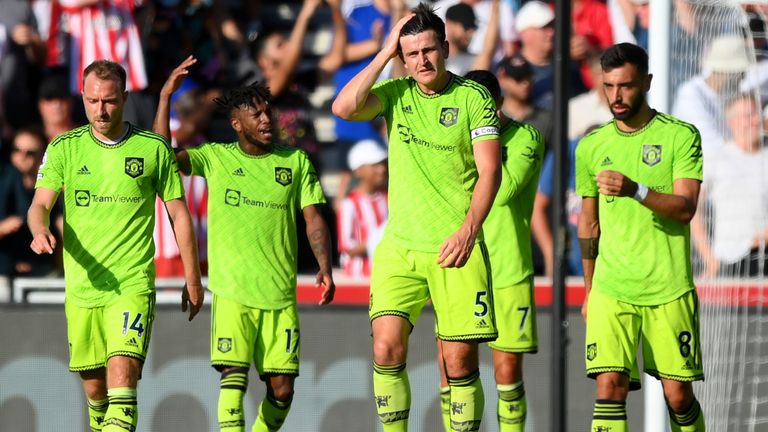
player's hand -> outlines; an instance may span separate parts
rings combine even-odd
[[[41,232],[34,235],[30,247],[35,253],[39,255],[44,253],[53,254],[55,248],[57,243],[55,236],[54,237],[48,229],[43,232]]]
[[[190,283],[185,283],[182,293],[181,307],[183,312],[186,312],[189,308],[189,316],[188,320],[191,321],[198,313],[202,308],[204,297],[204,290],[200,281],[189,284]]]
[[[330,272],[322,270],[317,273],[316,278],[316,282],[315,286],[318,288],[322,288],[321,298],[318,304],[323,305],[330,304],[333,300],[335,293],[335,285]]]
[[[400,32],[402,28],[415,14],[411,12],[406,14],[394,25],[389,34],[382,48],[382,52],[386,53],[390,58],[395,58],[398,54]]]
[[[638,188],[637,183],[617,171],[606,170],[599,173],[596,178],[598,189],[601,194],[611,196],[634,196]]]
[[[197,60],[194,56],[190,55],[178,66],[173,70],[164,84],[161,90],[161,94],[164,95],[169,96],[179,89],[185,78],[189,73],[189,68],[195,64]]]
[[[459,268],[464,266],[470,257],[475,242],[476,236],[469,229],[462,226],[458,231],[445,240],[441,246],[437,263],[443,268],[449,268],[454,267]]]

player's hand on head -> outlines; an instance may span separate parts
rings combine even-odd
[[[437,263],[443,268],[448,268],[455,267],[459,268],[464,266],[469,259],[474,246],[475,236],[463,226],[458,231],[445,240],[441,246]]]
[[[411,11],[402,17],[392,28],[382,48],[382,51],[387,54],[390,58],[394,58],[398,53],[400,32],[402,28],[414,15]]]
[[[171,73],[161,89],[161,93],[168,95],[172,94],[179,89],[185,78],[189,73],[189,68],[195,64],[197,60],[194,56],[190,55],[177,66]]]
[[[181,304],[183,313],[189,309],[189,322],[198,314],[202,307],[204,298],[204,290],[201,283],[198,281],[193,283],[185,283],[182,293],[182,300]]]
[[[30,247],[35,253],[39,255],[44,253],[53,254],[54,250],[56,246],[56,238],[50,232],[46,230],[45,232],[38,233],[34,235]]]
[[[335,294],[335,284],[333,280],[330,272],[321,270],[317,273],[316,278],[316,288],[322,288],[321,298],[318,304],[323,306],[332,302]]]
[[[637,183],[633,181],[619,172],[610,170],[600,171],[596,177],[596,181],[599,192],[604,195],[613,196],[633,196],[637,190]]]

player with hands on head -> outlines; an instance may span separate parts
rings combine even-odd
[[[406,368],[409,335],[428,299],[432,299],[437,319],[437,333],[450,389],[451,410],[450,419],[453,430],[479,430],[484,403],[479,375],[478,343],[497,338],[488,257],[482,233],[482,225],[493,203],[500,181],[499,123],[493,98],[481,85],[445,70],[448,49],[444,24],[426,4],[422,3],[394,24],[381,50],[368,65],[343,88],[333,103],[333,113],[346,120],[369,121],[380,115],[386,119],[389,138],[389,220],[382,239],[374,252],[369,313],[373,336],[373,382],[378,415],[385,431],[407,431],[410,406],[410,388]],[[408,76],[376,83],[385,66],[398,56],[403,62]]]

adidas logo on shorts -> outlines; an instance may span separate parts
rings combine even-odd
[[[484,319],[482,319],[478,321],[475,326],[477,328],[488,328],[489,326],[486,320]]]
[[[517,340],[520,341],[526,342],[530,340],[528,336],[524,334]]]
[[[125,343],[127,346],[138,347],[138,344],[135,338],[132,337],[132,338],[125,342]]]

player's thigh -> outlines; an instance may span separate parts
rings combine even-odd
[[[661,378],[680,381],[691,381],[702,380],[704,376],[700,344],[698,300],[696,292],[693,290],[672,301],[663,305],[643,307],[643,354],[645,371],[651,375]]]
[[[107,347],[103,324],[104,307],[88,308],[78,306],[69,301],[65,301],[65,312],[67,323],[67,333],[70,355],[69,369],[74,372],[90,371],[105,367],[107,358]]]
[[[107,343],[107,357],[118,356],[125,356],[144,361],[148,352],[155,312],[155,292],[138,294],[124,295],[117,298],[104,308],[104,325]]]
[[[629,375],[636,366],[637,349],[639,342],[640,335],[641,315],[635,306],[604,295],[593,289],[589,295],[586,328],[585,350],[587,375],[593,378],[597,375],[604,372],[617,372]]]
[[[211,340],[210,345],[211,365],[218,370],[228,367],[250,367],[256,342],[259,314],[259,310],[241,304],[237,302],[215,294],[212,301],[211,324]]]
[[[292,375],[296,377],[299,373],[300,351],[300,324],[296,305],[292,305],[282,309],[260,311],[260,323],[256,337],[256,348],[254,354],[254,363],[260,376],[279,375]]]
[[[473,341],[480,342],[494,340],[498,337],[494,308],[494,299],[491,280],[490,265],[486,248],[484,243],[480,242],[475,244],[469,259],[462,268],[442,268],[436,263],[438,254],[422,254],[420,263],[426,270],[428,274],[429,291],[435,311],[436,319],[437,335],[439,339],[450,341]]]
[[[494,350],[510,353],[535,353],[538,349],[538,342],[536,322],[536,308],[533,291],[534,290],[533,277],[529,276],[519,283],[505,287],[493,287],[493,301],[497,326],[499,335],[496,340],[487,344]]]
[[[369,317],[371,321],[383,316],[399,316],[409,321],[411,326],[415,326],[421,312],[429,297],[427,277],[417,266],[418,252],[408,250],[397,245],[385,237],[376,248],[373,258],[373,267],[370,285]]]

